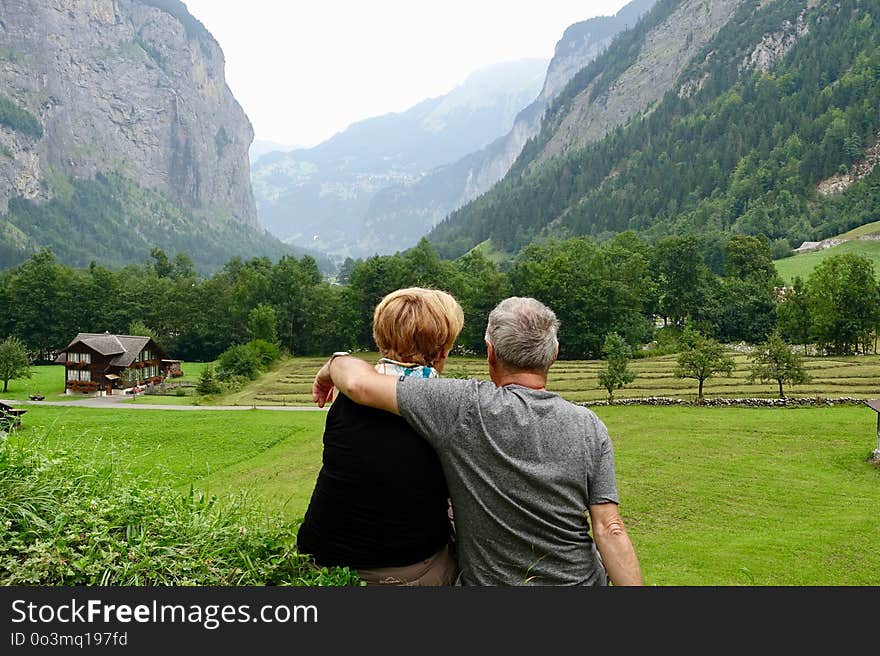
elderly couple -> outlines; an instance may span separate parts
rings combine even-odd
[[[313,398],[320,407],[333,400],[327,416],[322,467],[297,540],[300,553],[310,554],[319,566],[349,566],[369,585],[642,585],[640,565],[620,515],[612,444],[605,426],[595,414],[546,390],[548,370],[558,355],[557,318],[549,308],[533,298],[506,298],[490,314],[485,336],[491,382],[440,378],[448,355],[463,326],[463,311],[453,296],[435,289],[411,288],[389,293],[374,310],[373,335],[383,357],[375,366],[345,353],[334,354],[318,373],[313,384]]]

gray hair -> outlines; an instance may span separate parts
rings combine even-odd
[[[493,346],[496,356],[505,369],[516,371],[530,371],[547,373],[557,354],[559,321],[552,310],[536,299],[524,297],[510,297],[500,302],[489,315],[485,338]]]

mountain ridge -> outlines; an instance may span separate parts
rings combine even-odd
[[[450,213],[488,191],[507,174],[528,141],[539,132],[543,115],[550,103],[575,75],[597,57],[619,33],[633,26],[655,4],[656,0],[633,0],[612,16],[600,16],[581,21],[568,27],[556,45],[540,94],[518,114],[509,132],[479,151],[471,153],[456,162],[441,167],[424,178],[404,185],[395,185],[379,192],[371,202],[365,220],[369,242],[374,252],[390,252],[388,248],[382,250],[382,236],[389,229],[407,229],[407,239],[412,245]]]
[[[445,257],[456,257],[490,238],[493,248],[513,254],[536,239],[588,236],[603,240],[630,229],[653,241],[671,235],[700,235],[708,249],[716,248],[724,234],[765,235],[780,254],[805,241],[817,240],[876,219],[874,208],[880,198],[877,169],[867,165],[880,133],[878,67],[880,63],[880,33],[876,5],[852,0],[832,4],[792,0],[715,3],[661,0],[640,28],[621,37],[599,60],[576,76],[545,117],[541,134],[527,145],[511,172],[492,190],[448,217],[427,237]],[[665,90],[599,138],[589,141],[592,117],[602,116],[622,80],[632,79],[652,30],[674,36],[671,46],[683,53],[673,74],[663,74]],[[698,36],[679,18],[682,14],[713,19],[712,29],[703,29],[701,47],[695,48]],[[832,195],[820,193],[826,185],[839,190]],[[728,20],[719,20],[721,10],[732,12]]]
[[[283,153],[264,154],[254,165],[252,176],[261,221],[275,234],[286,241],[300,245],[318,243],[320,248],[344,255],[357,251],[357,242],[366,209],[374,193],[396,182],[416,180],[429,170],[478,149],[508,129],[518,111],[538,93],[547,65],[547,60],[527,59],[492,66],[476,71],[448,94],[423,100],[404,112],[390,113],[360,121],[315,147]],[[406,245],[395,241],[393,231],[384,236],[396,249]]]

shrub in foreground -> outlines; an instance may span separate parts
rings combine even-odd
[[[295,527],[254,508],[246,496],[233,496],[223,501],[192,492],[186,496],[107,466],[77,462],[71,454],[43,452],[40,447],[10,441],[0,443],[0,585],[358,585],[357,575],[345,568],[317,568],[308,558],[295,552]]]

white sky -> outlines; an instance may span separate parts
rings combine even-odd
[[[523,2],[512,0],[323,0],[184,0],[191,13],[209,29],[225,53],[227,83],[253,124],[257,139],[290,145],[311,146],[324,141],[356,121],[386,113],[403,111],[424,99],[447,93],[474,71],[489,65],[526,58],[549,58],[567,26],[594,16],[615,14],[629,0],[547,0]]]

